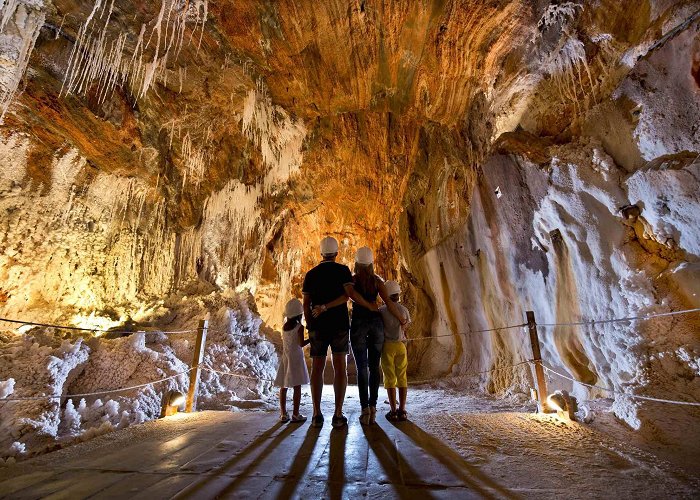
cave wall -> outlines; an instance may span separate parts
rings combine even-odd
[[[508,366],[530,357],[529,339],[524,328],[482,334],[477,331],[524,323],[526,310],[533,310],[539,323],[550,324],[619,318],[695,308],[700,305],[695,283],[700,282],[697,236],[699,146],[696,126],[700,93],[693,71],[698,37],[697,28],[684,32],[640,60],[609,97],[583,114],[574,135],[570,130],[556,138],[542,139],[522,130],[501,135],[484,163],[470,197],[471,208],[468,220],[455,233],[426,252],[413,271],[423,276],[436,311],[431,328],[438,337],[421,360],[424,373],[447,373],[457,375]],[[695,314],[636,322],[539,328],[543,357],[551,365],[582,382],[621,389],[631,386],[640,394],[699,395],[697,361],[700,357],[700,324]],[[657,431],[660,408],[617,397],[614,411],[634,427],[651,426]],[[495,393],[533,385],[528,373],[517,369],[496,372],[472,383]],[[606,392],[579,386],[575,386],[578,397],[606,396]],[[556,378],[549,380],[554,387],[571,389],[571,384]]]

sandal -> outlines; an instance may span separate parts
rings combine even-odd
[[[343,416],[342,413],[340,416],[334,415],[332,419],[332,426],[337,429],[343,427],[347,425],[347,419],[344,414]]]
[[[312,418],[312,427],[319,428],[323,426],[324,422],[324,418],[323,416],[319,414],[320,415],[314,416]]]
[[[361,414],[359,418],[360,423],[363,425],[369,425],[370,423],[370,410],[367,406],[367,408],[363,408]]]
[[[407,421],[408,419],[407,412],[404,410],[398,410],[396,414],[398,422],[399,421]]]
[[[290,418],[288,413],[283,413],[285,414],[281,414],[278,420],[281,423],[286,423],[290,421]]]
[[[306,421],[307,419],[307,417],[301,414],[293,414],[291,418],[291,423],[302,423]]]
[[[397,415],[398,414],[394,411],[389,411],[386,415],[386,419],[389,421],[394,422],[398,420]]]

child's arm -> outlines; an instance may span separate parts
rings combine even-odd
[[[302,348],[308,344],[310,343],[310,339],[304,339],[304,326],[300,324],[298,331],[298,336],[299,344]]]
[[[385,286],[383,282],[380,282],[378,289],[380,296],[391,313],[394,316],[398,319],[402,327],[407,325],[408,320],[404,316],[401,311],[396,304],[389,297]]]
[[[371,303],[364,299],[364,298],[360,293],[355,290],[353,283],[349,283],[344,285],[344,287],[346,294],[353,302],[357,303],[371,311],[376,311],[379,309],[375,303]]]
[[[404,341],[408,340],[406,333],[409,325],[411,324],[411,320],[410,315],[407,311],[406,314],[406,322],[405,324],[401,326],[401,335],[402,339],[400,339]]]

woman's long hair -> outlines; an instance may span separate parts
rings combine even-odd
[[[355,263],[354,271],[355,273],[355,289],[362,294],[372,295],[376,295],[378,291],[377,277],[374,273],[373,264],[363,265],[365,264]]]

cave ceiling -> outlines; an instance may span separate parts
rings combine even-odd
[[[626,1],[557,2],[521,0],[351,1],[216,1],[38,0],[26,7],[40,9],[45,17],[17,96],[4,117],[4,131],[23,132],[32,138],[26,174],[38,189],[49,190],[52,179],[49,165],[58,152],[76,148],[89,165],[78,180],[88,184],[99,172],[136,179],[152,187],[140,215],[164,203],[165,225],[177,234],[200,226],[211,198],[235,181],[258,192],[258,225],[237,243],[240,260],[258,268],[262,282],[278,280],[276,265],[284,251],[298,249],[302,269],[314,262],[319,234],[334,234],[342,242],[346,260],[357,245],[368,244],[377,250],[382,274],[390,276],[456,231],[469,215],[469,198],[486,155],[504,144],[519,147],[513,132],[539,137],[516,152],[537,159],[539,141],[564,142],[582,131],[579,116],[609,96],[630,69],[621,56],[655,38],[695,2],[639,1],[632,16]],[[235,275],[244,282],[249,269],[244,267]]]

